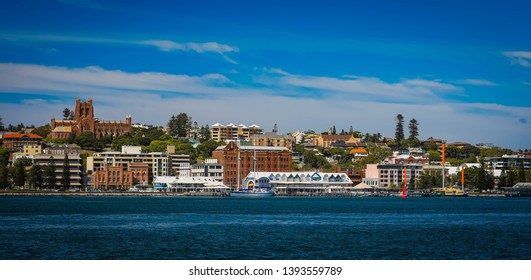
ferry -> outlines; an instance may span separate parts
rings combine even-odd
[[[449,187],[445,188],[437,188],[433,189],[433,196],[459,196],[457,197],[467,196],[467,194],[460,189],[456,187]]]

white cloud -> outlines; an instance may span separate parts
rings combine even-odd
[[[162,92],[186,94],[215,94],[230,93],[234,91],[229,87],[232,82],[222,74],[208,74],[201,76],[180,75],[152,72],[130,73],[117,70],[106,70],[96,66],[81,68],[71,68],[24,64],[0,63],[0,92],[41,93],[53,92],[60,95],[69,95],[74,92],[97,95],[110,93],[119,94],[127,94],[131,92]]]
[[[504,55],[510,58],[513,64],[518,64],[525,67],[531,67],[531,52],[523,51],[511,51],[509,52],[503,52],[503,56]]]
[[[520,120],[531,120],[531,109],[524,107],[512,107],[495,104],[447,102],[442,98],[433,98],[440,92],[461,90],[436,80],[405,79],[395,83],[388,83],[378,78],[358,77],[353,79],[295,75],[283,75],[280,69],[263,76],[272,84],[261,85],[259,89],[238,84],[223,75],[215,73],[199,76],[194,76],[147,72],[135,73],[106,70],[98,67],[72,68],[17,64],[0,64],[0,98],[8,92],[50,95],[54,100],[30,97],[19,103],[0,103],[0,113],[4,123],[21,123],[40,125],[48,123],[52,116],[61,116],[64,107],[73,108],[76,96],[85,99],[92,97],[95,103],[95,115],[104,120],[122,120],[131,113],[134,122],[138,122],[165,125],[171,115],[186,112],[200,124],[227,123],[256,123],[269,131],[276,122],[281,132],[310,129],[325,131],[334,124],[339,130],[348,129],[351,125],[357,130],[372,133],[379,132],[391,138],[394,134],[396,115],[400,113],[407,119],[416,118],[420,123],[420,138],[437,137],[452,141],[464,141],[472,143],[491,142],[504,147],[530,149],[528,141],[531,137],[530,123]],[[299,97],[309,88],[324,92],[332,91],[336,94],[326,94],[320,97]],[[423,91],[417,99],[423,102],[400,102],[403,95],[416,95],[418,91]],[[370,96],[381,90],[388,90],[383,99],[358,98],[360,96]],[[285,91],[297,94],[296,98],[285,96]],[[491,133],[494,126],[497,133]]]
[[[465,79],[461,80],[453,81],[455,82],[453,83],[465,85],[484,86],[495,86],[498,84],[491,81],[482,79]]]
[[[234,53],[239,52],[239,48],[232,46],[215,42],[197,43],[199,42],[177,42],[169,40],[142,40],[138,41],[88,37],[76,37],[52,35],[22,35],[0,34],[0,38],[9,41],[39,41],[62,42],[90,43],[93,44],[117,44],[140,45],[152,46],[157,48],[161,51],[190,51],[202,54],[211,52],[219,54],[229,63],[238,64],[226,55],[226,53]]]
[[[384,98],[388,101],[399,101],[407,103],[416,103],[429,101],[441,93],[458,93],[462,91],[462,88],[435,80],[411,79],[403,79],[399,82],[393,83],[387,82],[375,77],[367,77],[350,75],[346,75],[342,78],[315,76],[294,75],[286,72],[280,69],[264,69],[265,73],[277,74],[280,76],[263,76],[256,79],[257,82],[277,86],[281,85],[314,90],[331,94],[335,93],[346,94],[365,99]]]

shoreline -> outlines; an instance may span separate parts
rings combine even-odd
[[[150,197],[159,196],[163,197],[174,196],[182,197],[191,196],[224,197],[228,196],[220,193],[182,193],[160,192],[0,192],[0,196],[88,196],[92,197],[101,196],[99,197],[108,196],[127,196]],[[487,193],[483,194],[470,194],[466,197],[510,197],[503,194],[496,194]],[[323,197],[364,197],[362,196],[342,196],[338,195],[334,196],[330,195],[313,195],[312,197],[322,196]],[[446,197],[459,197],[457,196],[447,195]],[[409,197],[423,197],[415,195]],[[290,197],[288,196],[284,195],[278,197]],[[295,197],[306,197],[300,195]],[[378,196],[370,196],[373,197],[380,197]],[[388,196],[380,196],[383,197],[390,197]],[[444,198],[443,196],[438,198]]]

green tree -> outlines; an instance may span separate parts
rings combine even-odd
[[[435,175],[423,174],[417,178],[417,181],[415,185],[417,189],[427,189],[436,188],[440,187],[442,182],[440,176]]]
[[[432,150],[438,150],[438,147],[436,143],[431,141],[427,141],[422,144],[422,148],[427,151]]]
[[[90,132],[83,132],[82,134],[76,137],[75,142],[75,143],[83,149],[92,150],[95,148],[96,140],[92,133]]]
[[[209,158],[212,156],[212,152],[218,147],[222,144],[213,140],[209,140],[205,142],[204,142],[197,146],[197,150],[198,152],[204,159]]]
[[[185,113],[181,113],[176,116],[176,118],[173,114],[168,123],[168,124],[170,135],[178,137],[186,137],[192,126],[192,118]]]
[[[55,162],[53,157],[52,155],[49,159],[48,165],[44,166],[43,170],[45,186],[51,189],[55,189],[56,187],[57,181],[55,171],[56,171]]]
[[[46,124],[46,125],[38,127],[32,130],[32,133],[36,134],[44,138],[48,137],[47,136],[51,131],[51,126],[48,124]]]
[[[400,114],[398,114],[396,118],[397,123],[396,126],[395,137],[395,141],[399,146],[400,144],[400,143],[404,138],[404,126],[403,128],[404,117]]]
[[[0,148],[0,188],[6,188],[10,187],[9,178],[9,171],[7,166],[8,166],[9,153],[6,149]]]
[[[408,128],[409,128],[409,140],[418,140],[417,138],[419,134],[418,131],[418,126],[419,124],[416,119],[414,119],[414,118],[410,120]]]
[[[507,177],[505,171],[502,171],[499,178],[498,186],[502,188],[505,187],[507,187]]]
[[[24,163],[19,159],[15,163],[12,168],[12,179],[15,187],[22,188],[25,186],[25,183],[27,179],[27,176]]]
[[[513,170],[509,170],[505,173],[507,173],[507,177],[506,181],[507,187],[511,187],[515,185],[517,180],[515,172]]]
[[[31,188],[38,189],[42,189],[44,181],[42,168],[39,164],[35,163],[34,163],[31,168],[29,174],[30,189]]]
[[[65,108],[63,111],[63,119],[66,120],[72,120],[73,118],[73,113],[69,108]]]
[[[209,125],[208,124],[204,126],[201,126],[199,136],[199,140],[202,142],[208,141],[211,138]]]
[[[519,167],[518,174],[518,182],[526,182],[526,176],[525,172],[524,165],[523,161],[522,161]]]
[[[71,177],[70,172],[69,159],[67,154],[66,153],[63,162],[63,171],[61,181],[61,189],[64,191],[70,189],[71,183]]]
[[[4,125],[2,121],[2,117],[0,115],[0,131],[3,131],[4,129]]]
[[[439,151],[435,150],[429,150],[428,153],[430,161],[440,161],[442,160],[441,153]]]

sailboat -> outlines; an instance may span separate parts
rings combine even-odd
[[[256,149],[254,153],[253,161],[254,159],[253,170],[253,180],[248,181],[245,187],[246,188],[242,188],[240,184],[240,152],[238,149],[238,186],[236,190],[230,192],[230,196],[237,197],[251,197],[255,198],[264,197],[273,197],[273,192],[271,191],[271,187],[256,186]]]

